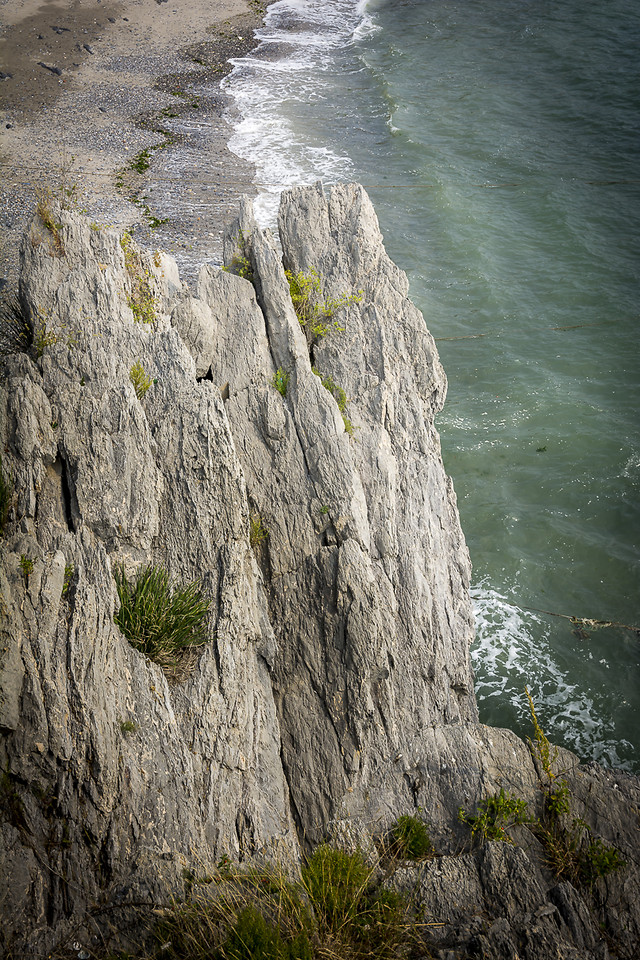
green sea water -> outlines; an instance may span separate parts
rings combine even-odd
[[[271,7],[257,54],[238,64],[228,84],[239,111],[231,147],[258,164],[259,211],[265,223],[273,219],[278,190],[287,183],[356,179],[366,184],[379,216],[388,252],[409,276],[412,294],[436,340],[449,381],[448,401],[438,421],[446,469],[453,477],[472,563],[478,637],[472,651],[482,720],[530,733],[524,686],[529,685],[547,734],[589,759],[640,770],[640,632],[571,620],[595,620],[640,627],[640,161],[640,8],[627,0],[593,2],[525,0],[373,0],[369,2],[281,0]]]

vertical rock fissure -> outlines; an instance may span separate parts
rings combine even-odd
[[[73,516],[72,501],[72,490],[74,490],[73,482],[71,478],[69,466],[67,460],[58,447],[58,456],[56,460],[56,465],[59,464],[60,470],[61,491],[64,514],[67,526],[70,532],[76,532],[76,529]]]

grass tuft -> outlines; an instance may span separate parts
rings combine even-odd
[[[339,933],[343,926],[353,921],[358,912],[359,904],[367,889],[371,878],[371,870],[360,852],[348,853],[324,843],[316,849],[303,870],[303,878],[305,886],[314,905],[318,910],[324,924],[333,935]]]
[[[192,663],[189,653],[209,640],[208,628],[210,600],[204,597],[197,582],[182,587],[171,585],[168,573],[158,566],[148,566],[139,572],[134,583],[129,582],[122,563],[113,569],[120,605],[114,620],[131,645],[159,664],[170,679],[178,680],[184,677]]]
[[[419,925],[410,913],[407,901],[398,894],[385,888],[359,852],[349,853],[323,844],[310,857],[302,872],[302,881],[293,882],[280,870],[264,867],[240,871],[226,864],[215,877],[190,878],[190,902],[173,906],[156,925],[156,937],[169,960],[338,960],[388,959],[409,956],[409,949],[420,941]]]
[[[286,397],[288,385],[290,378],[290,374],[286,371],[280,368],[279,367],[271,381],[271,383],[283,397]]]
[[[253,514],[250,518],[250,525],[249,538],[251,547],[256,547],[268,538],[269,532],[263,521],[262,517],[257,514]]]
[[[129,378],[134,388],[138,400],[142,400],[152,385],[155,381],[146,375],[144,368],[140,361],[136,361],[129,371]]]
[[[324,844],[315,849],[302,871],[304,887],[312,904],[318,927],[317,932],[319,941],[323,946],[331,944],[333,956],[360,958],[370,957],[383,958],[397,957],[400,945],[407,947],[416,936],[415,922],[409,913],[408,904],[401,895],[382,886],[360,851],[349,852]]]
[[[291,883],[282,871],[269,868],[252,868],[243,872],[225,865],[223,872],[214,877],[191,878],[191,902],[177,905],[165,914],[156,927],[156,937],[166,950],[166,957],[184,960],[312,960],[313,918],[302,889]],[[206,897],[198,897],[198,887],[207,886]]]
[[[393,841],[392,852],[405,859],[419,860],[427,857],[434,851],[425,823],[415,816],[403,815],[398,818],[391,831]]]

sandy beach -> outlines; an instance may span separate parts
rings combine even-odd
[[[230,68],[228,58],[241,55],[255,46],[253,31],[261,22],[266,4],[258,0],[196,0],[178,5],[174,0],[0,0],[0,287],[15,285],[19,242],[40,190],[73,191],[75,204],[95,222],[133,230],[138,242],[168,250],[175,256],[186,279],[193,279],[197,263],[219,261],[222,226],[233,214],[239,194],[252,191],[252,168],[227,151],[230,126],[223,116],[228,104],[218,85]]]

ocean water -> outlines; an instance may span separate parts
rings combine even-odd
[[[273,225],[280,190],[291,184],[358,180],[366,185],[377,210],[389,254],[409,275],[412,296],[436,339],[449,382],[448,401],[438,423],[446,468],[455,481],[463,527],[472,558],[477,637],[472,649],[481,717],[485,722],[531,733],[524,686],[530,687],[545,732],[583,758],[640,771],[640,634],[624,627],[640,625],[640,7],[631,0],[393,0],[279,0],[270,7],[254,53],[238,62],[225,85],[235,104],[231,150],[256,164],[257,212],[262,224]],[[623,626],[576,623],[574,619],[612,622]]]

